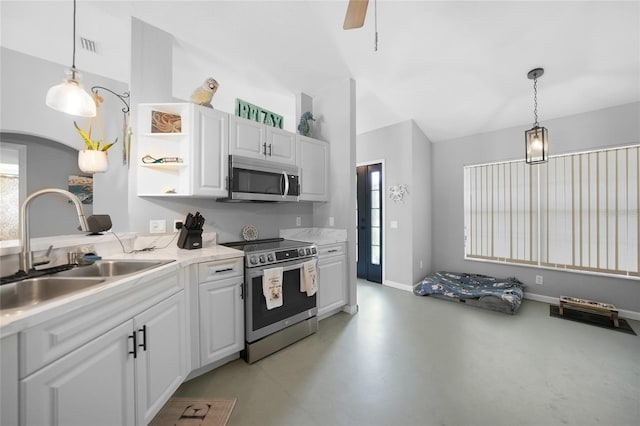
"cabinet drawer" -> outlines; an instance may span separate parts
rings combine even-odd
[[[335,244],[331,244],[318,246],[318,254],[319,258],[331,256],[335,256],[344,255],[346,251],[346,243],[339,243]]]
[[[244,275],[244,258],[235,258],[232,259],[198,263],[198,282],[202,283],[214,280],[218,280]]]
[[[20,379],[28,375],[97,337],[151,306],[182,289],[182,284],[177,271],[166,274],[145,278],[136,283],[134,290],[112,296],[107,299],[86,305],[43,323],[30,328],[21,333],[20,340],[20,351],[22,358],[20,365]]]

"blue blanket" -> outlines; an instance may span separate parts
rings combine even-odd
[[[465,299],[480,298],[484,296],[494,296],[508,304],[515,310],[520,306],[524,293],[524,284],[515,278],[498,278],[476,274],[441,272],[437,272],[424,278],[421,283],[414,287],[413,294],[421,296],[435,294],[441,295],[453,298]]]

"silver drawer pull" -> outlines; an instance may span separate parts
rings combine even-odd
[[[331,253],[336,252],[339,250],[337,249],[332,249],[327,251],[329,252],[327,253]]]
[[[214,273],[220,273],[225,272],[232,271],[235,269],[232,267],[227,268],[214,271],[216,272]]]

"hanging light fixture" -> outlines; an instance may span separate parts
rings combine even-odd
[[[75,67],[76,39],[76,0],[73,0],[73,52],[72,65],[70,69],[66,71],[67,75],[63,82],[49,89],[46,96],[46,105],[53,109],[72,115],[86,117],[94,117],[96,114],[96,106],[94,100],[84,89],[81,82],[81,75]]]
[[[537,110],[537,79],[544,74],[544,68],[537,68],[528,72],[527,77],[530,79],[534,80],[534,127],[525,131],[526,156],[525,158],[527,164],[534,164],[547,162],[548,156],[548,132],[546,128],[539,126]]]

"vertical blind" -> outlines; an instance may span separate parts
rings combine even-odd
[[[465,226],[465,258],[535,265],[554,268],[639,277],[640,257],[640,218],[638,214],[640,194],[640,146],[633,146],[551,157],[547,163],[532,167],[520,161],[468,166],[464,168]]]

